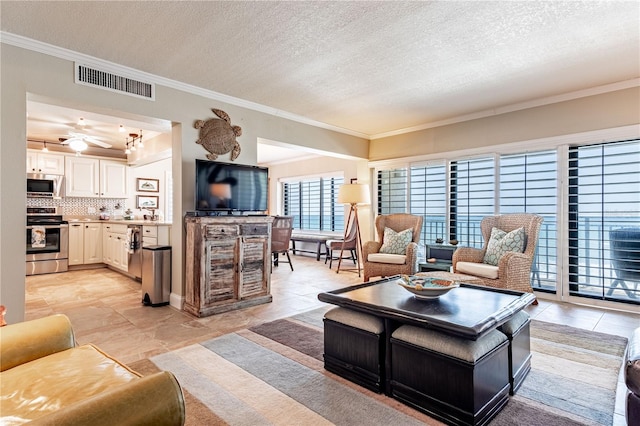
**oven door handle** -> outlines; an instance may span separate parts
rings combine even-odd
[[[68,225],[66,224],[62,224],[58,225],[27,225],[26,229],[29,230],[29,229],[33,229],[34,226],[41,226],[45,228],[46,229],[53,229],[68,228]]]

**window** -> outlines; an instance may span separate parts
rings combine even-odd
[[[421,239],[423,243],[433,243],[438,238],[447,239],[446,222],[446,196],[447,192],[446,187],[446,165],[443,163],[434,165],[420,166],[414,166],[410,168],[410,206],[409,210],[411,214],[423,216],[423,223]]]
[[[640,280],[640,240],[636,239],[622,241],[622,237],[614,237],[619,229],[640,231],[640,140],[593,145],[570,147],[569,152],[569,221],[568,226],[569,260],[569,291],[571,295],[618,301],[629,301],[640,296],[637,286]],[[613,248],[621,243],[625,246],[623,250]]]
[[[457,239],[459,244],[471,247],[482,248],[483,240],[480,228],[480,222],[484,216],[493,215],[495,210],[495,160],[493,156],[460,161],[451,161],[450,166],[450,204],[449,208],[450,220],[450,239]]]
[[[378,214],[382,214],[403,213],[407,212],[407,168],[399,168],[390,170],[382,170],[377,172],[377,198]]]
[[[342,231],[344,227],[344,206],[337,203],[338,188],[345,180],[341,177],[326,177],[322,178],[312,178],[294,182],[283,182],[283,197],[284,215],[294,216],[294,228],[300,229],[330,231]]]
[[[557,184],[558,178],[556,149],[536,152],[501,156],[499,168],[500,172],[499,209],[500,214],[524,212],[535,213],[545,218],[540,230],[536,254],[532,267],[532,285],[534,289],[556,290],[557,276]]]
[[[532,272],[532,287],[537,290],[568,293],[573,296],[640,304],[640,139],[570,147],[561,145],[545,150],[488,156],[429,165],[409,164],[404,168],[378,171],[378,215],[405,211],[425,217],[421,241],[430,242],[440,237],[441,227],[448,230],[448,239],[458,239],[461,245],[481,248],[483,243],[480,227],[480,220],[486,215],[528,212],[543,216]],[[568,282],[562,286],[562,266],[568,271]],[[559,212],[566,212],[566,220],[560,220]],[[568,176],[568,181],[561,185],[563,174]],[[561,198],[560,194],[567,194],[567,199]]]

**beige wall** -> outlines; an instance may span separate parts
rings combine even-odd
[[[486,146],[525,141],[636,124],[640,123],[640,87],[627,89],[528,109],[429,129],[391,137],[373,140],[370,143],[369,160],[373,161],[469,149]]]
[[[10,323],[24,319],[25,283],[25,264],[24,241],[26,192],[25,179],[27,98],[110,115],[128,114],[134,117],[150,117],[172,121],[172,155],[174,190],[174,223],[179,224],[187,211],[194,209],[194,159],[205,158],[206,152],[201,146],[195,144],[198,135],[193,126],[194,120],[212,117],[211,107],[222,109],[229,114],[233,123],[242,127],[244,133],[239,139],[243,150],[236,163],[256,165],[257,139],[261,138],[336,152],[348,156],[364,158],[368,155],[368,141],[350,136],[287,120],[163,86],[156,85],[156,98],[155,102],[75,84],[73,62],[2,43],[0,61],[1,95],[0,128],[0,302],[8,307],[7,319]],[[173,291],[179,298],[183,293],[183,243],[182,226],[173,226],[171,238],[173,250]],[[224,161],[229,161],[226,155],[219,158]]]

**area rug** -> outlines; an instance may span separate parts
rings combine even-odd
[[[131,367],[145,375],[160,369],[172,371],[185,390],[187,425],[385,425],[442,424],[435,420],[393,399],[367,390],[324,370],[322,356],[323,339],[322,318],[327,309],[322,308],[225,335],[132,364]],[[533,320],[531,324],[532,370],[517,393],[490,425],[612,425],[617,380],[627,342],[626,338]]]

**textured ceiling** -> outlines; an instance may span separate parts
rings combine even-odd
[[[1,30],[249,101],[371,136],[512,105],[640,77],[640,3],[615,1],[539,1],[321,2],[165,2],[155,1],[133,2],[4,1],[0,2]]]

